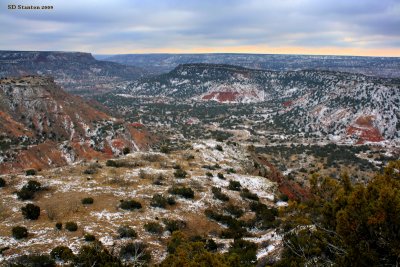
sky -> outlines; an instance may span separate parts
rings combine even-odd
[[[161,53],[244,53],[289,54],[346,55],[381,56],[393,56],[400,57],[400,0],[157,0],[0,0],[0,50],[45,50],[90,52],[96,54]],[[8,9],[8,4],[23,5],[53,5],[53,10],[34,10]]]

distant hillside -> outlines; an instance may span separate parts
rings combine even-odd
[[[118,91],[120,96],[130,96],[162,97],[184,101],[216,101],[224,103],[252,103],[269,101],[281,106],[274,118],[275,123],[292,131],[298,131],[306,133],[331,134],[331,138],[354,137],[361,143],[369,141],[378,142],[387,139],[396,139],[400,137],[400,84],[398,80],[368,77],[363,75],[338,72],[305,70],[299,71],[279,72],[256,70],[227,65],[197,64],[188,64],[179,66],[169,73],[150,78],[141,79],[132,83],[124,90]]]
[[[131,66],[126,66],[116,63],[96,60],[90,53],[70,52],[37,52],[15,51],[0,51],[0,77],[15,77],[23,75],[42,75],[54,77],[56,82],[68,91],[78,94],[94,94],[109,91],[115,88],[114,83],[124,81],[131,81],[144,75],[144,70]]]
[[[400,58],[374,57],[333,56],[295,55],[252,54],[217,54],[137,54],[117,55],[101,58],[105,60],[140,67],[154,74],[166,73],[172,70],[180,64],[202,63],[215,64],[230,64],[255,69],[259,69],[280,71],[301,70],[309,69],[339,71],[364,74],[370,76],[392,78],[400,78]]]
[[[82,98],[70,95],[62,90],[51,78],[28,76],[21,78],[4,78],[0,80],[0,173],[27,168],[40,168],[63,165],[82,159],[102,158],[122,153],[123,148],[127,147],[131,150],[137,150],[141,148],[146,148],[151,138],[144,129],[138,130],[121,120],[117,120],[87,104]]]

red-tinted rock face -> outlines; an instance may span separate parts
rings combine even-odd
[[[355,122],[355,123],[349,126],[346,131],[347,135],[354,136],[358,138],[357,144],[363,144],[366,142],[379,142],[384,140],[384,139],[379,130],[373,125],[374,117],[372,116],[360,116]]]
[[[82,159],[99,159],[111,157],[116,154],[120,154],[124,148],[128,147],[132,151],[139,149],[147,149],[152,141],[143,125],[130,125],[121,120],[115,119],[88,104],[81,98],[66,93],[49,78],[29,76],[21,78],[0,80],[0,135],[4,140],[10,140],[11,146],[5,150],[0,151],[0,173],[16,172],[29,168],[41,169],[60,166]]]
[[[238,97],[240,94],[237,92],[212,92],[202,97],[203,100],[208,100],[215,99],[219,102],[230,102],[237,101]]]

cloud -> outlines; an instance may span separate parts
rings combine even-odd
[[[210,49],[217,48],[224,51],[224,47],[268,47],[272,48],[287,47],[321,48],[325,47],[363,49],[388,49],[400,52],[400,3],[396,0],[367,0],[359,1],[337,0],[241,0],[185,0],[166,0],[162,1],[152,0],[116,0],[112,1],[90,0],[81,1],[75,0],[16,0],[17,4],[31,5],[53,4],[54,11],[34,10],[28,11],[20,10],[10,11],[3,5],[0,9],[0,34],[7,37],[0,40],[0,49],[41,50],[79,50],[84,48],[96,53],[126,53],[130,51],[162,51],[170,49],[186,51],[194,51],[200,47]]]

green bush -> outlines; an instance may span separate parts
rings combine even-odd
[[[81,201],[82,204],[85,205],[93,204],[94,203],[94,199],[91,197],[86,197],[88,198],[83,198]]]
[[[251,192],[246,188],[245,188],[241,191],[240,196],[243,198],[245,198],[256,201],[259,201],[259,198],[257,194]]]
[[[236,254],[239,258],[239,259],[240,266],[254,266],[254,264],[257,260],[257,255],[256,257],[257,250],[257,246],[255,243],[240,239],[235,239],[233,243],[229,249],[229,254]]]
[[[28,169],[28,171],[27,169],[25,173],[26,175],[27,176],[33,176],[37,174],[37,171],[34,169]]]
[[[239,191],[241,190],[241,186],[240,182],[232,180],[230,180],[229,183],[228,189],[231,190],[235,191]]]
[[[72,251],[69,247],[63,246],[58,246],[51,250],[50,254],[51,258],[58,261],[62,261],[66,262],[70,261],[74,259],[74,255]]]
[[[133,200],[121,200],[119,208],[126,210],[131,210],[140,209],[142,208],[142,204],[140,202]]]
[[[122,151],[124,155],[129,154],[131,151],[129,147],[124,147]]]
[[[187,176],[187,172],[186,171],[181,169],[177,169],[174,173],[175,178],[185,178]]]
[[[168,202],[167,198],[160,194],[154,194],[150,203],[150,206],[154,207],[165,208],[167,207]]]
[[[223,174],[222,173],[218,173],[217,176],[218,178],[224,180],[225,178]]]
[[[214,198],[225,202],[225,201],[229,201],[229,197],[226,194],[222,193],[222,192],[221,188],[216,187],[212,187],[212,192],[214,196]]]
[[[43,254],[45,255],[35,254],[33,255],[24,255],[16,258],[12,260],[11,261],[7,266],[30,267],[55,267],[56,265],[53,259],[51,259],[49,255]]]
[[[206,172],[206,176],[211,178],[212,176],[213,178],[213,174],[210,172]]]
[[[170,232],[173,233],[174,231],[178,231],[184,229],[186,226],[186,222],[182,220],[178,220],[164,219],[163,221],[165,225],[165,229]]]
[[[223,151],[223,150],[222,146],[218,144],[218,146],[217,144],[215,148],[219,151]]]
[[[17,226],[12,228],[12,236],[16,239],[20,239],[28,237],[28,231],[26,227],[21,226]]]
[[[194,198],[194,192],[190,187],[186,187],[182,186],[183,187],[177,187],[175,186],[169,189],[169,193],[176,195],[183,196],[181,197],[188,198]]]
[[[106,249],[104,247],[99,241],[95,241],[88,245],[82,246],[79,252],[76,256],[71,266],[86,266],[117,267],[122,267],[124,266],[118,258],[114,256]]]
[[[244,211],[240,208],[239,207],[232,204],[228,204],[228,205],[224,207],[224,211],[228,212],[230,214],[235,217],[239,218],[240,217],[244,214]]]
[[[160,147],[160,152],[166,154],[168,154],[172,151],[171,150],[168,146],[164,145]]]
[[[62,230],[62,223],[61,222],[57,222],[55,225],[56,229],[58,230]]]
[[[78,227],[78,225],[74,222],[66,222],[65,226],[65,230],[66,229],[71,232],[77,231]]]
[[[151,255],[149,251],[147,249],[147,245],[140,241],[132,243],[130,243],[126,244],[121,247],[120,254],[120,258],[128,260],[133,261],[133,266],[144,266],[144,263],[149,263],[151,259]]]
[[[0,187],[5,187],[6,183],[6,181],[2,178],[0,176]]]
[[[23,207],[21,209],[22,213],[25,219],[33,220],[37,220],[39,218],[40,214],[40,207],[30,203]]]
[[[44,188],[42,188],[40,183],[36,181],[32,180],[29,180],[27,184],[22,187],[20,191],[17,192],[17,195],[19,199],[24,200],[29,200],[34,198],[36,192],[40,191]]]
[[[117,231],[119,235],[120,238],[136,238],[137,236],[137,234],[135,230],[129,226],[125,225],[124,226],[120,226]]]
[[[96,240],[96,237],[92,234],[85,234],[84,236],[84,240],[87,242],[92,242]]]
[[[111,167],[118,167],[117,164],[117,162],[113,160],[107,160],[106,162],[106,166]]]
[[[145,224],[144,227],[146,231],[154,234],[161,234],[163,232],[163,228],[162,225],[157,222],[149,222]]]

